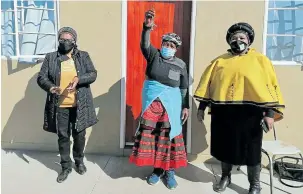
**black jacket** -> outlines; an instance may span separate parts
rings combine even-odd
[[[74,60],[77,73],[79,80],[76,90],[77,108],[77,117],[76,128],[78,132],[82,131],[98,122],[93,104],[93,97],[91,92],[90,85],[96,80],[97,76],[97,71],[96,71],[88,53],[80,50],[75,50],[72,56],[73,60]],[[45,58],[43,62],[42,66],[37,78],[37,82],[40,87],[47,92],[47,96],[45,105],[44,116],[44,121],[43,130],[50,132],[57,133],[57,113],[59,96],[55,94],[50,93],[50,88],[54,86],[59,86],[60,84],[61,63],[66,56],[61,55],[57,50],[56,52],[48,53]]]

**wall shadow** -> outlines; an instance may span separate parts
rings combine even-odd
[[[6,149],[2,149],[5,153],[6,154],[14,154],[20,158],[20,159],[29,164],[30,164],[30,161],[26,158],[29,157],[32,159],[37,161],[43,165],[47,168],[58,173],[58,175],[61,170],[60,160],[60,156],[58,156],[58,153],[52,152],[37,151],[23,150],[16,150]]]
[[[125,177],[129,177],[138,178],[144,179],[144,175],[147,173],[142,173],[142,169],[136,167],[128,162],[128,157],[111,157],[107,163],[104,170],[104,161],[95,159],[97,158],[90,154],[93,153],[99,154],[118,155],[123,155],[123,150],[121,150],[119,145],[120,137],[120,108],[121,84],[125,84],[124,79],[121,79],[109,88],[108,92],[99,96],[94,99],[94,105],[97,110],[97,116],[99,121],[94,127],[93,125],[91,133],[87,139],[87,143],[85,149],[85,153],[90,153],[85,155],[87,161],[91,162],[98,165],[107,175],[114,179]],[[134,120],[131,109],[130,107],[126,107],[126,110],[129,115]]]
[[[95,125],[92,128],[91,134],[87,138],[87,143],[85,149],[85,153],[100,154],[104,154],[119,155],[120,151],[119,143],[120,139],[120,100],[121,92],[120,88],[121,86],[122,80],[119,80],[113,85],[109,88],[108,92],[99,96],[94,98],[94,104],[99,122]]]
[[[34,59],[31,61],[24,61],[19,59],[19,61],[17,61],[9,57],[6,57],[6,59],[4,59],[7,63],[7,70],[8,75],[10,75],[18,72],[28,68],[31,68],[39,64],[40,63],[42,63],[44,59]],[[14,66],[13,63],[17,63],[15,68]]]
[[[126,128],[125,141],[128,142],[134,142],[134,136],[139,125],[139,123],[141,116],[139,116],[136,118],[135,118],[133,113],[132,106],[128,105],[126,105]],[[142,113],[138,114],[141,115],[141,114]]]
[[[206,150],[208,147],[207,138],[206,140],[207,131],[204,123],[205,122],[201,123],[198,121],[197,116],[198,108],[195,102],[195,100],[191,95],[190,97],[192,100],[191,111],[192,109],[191,122],[191,137],[191,153],[188,157],[189,162],[196,160],[199,154]]]
[[[56,171],[60,169],[55,163],[56,158],[41,157],[37,154],[33,154],[24,150],[10,150],[15,146],[12,144],[27,144],[28,147],[24,149],[27,149],[33,147],[39,147],[39,142],[34,145],[31,143],[34,142],[41,141],[41,144],[52,144],[57,142],[56,135],[52,135],[46,132],[42,129],[43,121],[43,116],[46,93],[40,89],[36,82],[37,76],[37,72],[29,81],[23,98],[15,105],[6,125],[4,127],[1,135],[1,139],[2,149],[7,153],[14,153],[21,159],[28,163],[29,163],[25,156],[26,155],[36,160],[44,165],[48,168]],[[13,146],[9,146],[10,143]],[[55,152],[53,156],[56,156]]]

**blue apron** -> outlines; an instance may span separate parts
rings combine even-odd
[[[165,85],[153,80],[145,80],[142,92],[142,110],[141,117],[147,109],[156,98],[159,98],[167,112],[171,128],[169,136],[170,136],[170,140],[171,140],[175,137],[181,134],[182,130],[182,122],[181,117],[182,105],[182,101],[180,89],[177,86],[176,88],[168,86]],[[139,129],[140,124],[137,129],[137,133]]]

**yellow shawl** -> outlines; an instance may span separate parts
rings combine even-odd
[[[195,92],[194,96],[197,100],[217,104],[249,104],[267,108],[272,108],[275,112],[274,118],[276,122],[284,117],[282,111],[285,108],[283,99],[274,68],[270,60],[265,56],[254,49],[250,49],[247,54],[239,56],[234,56],[229,53],[220,56],[211,62],[204,72],[201,78],[198,86]]]

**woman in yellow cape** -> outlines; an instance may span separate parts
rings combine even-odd
[[[255,34],[253,29],[248,23],[238,23],[233,25],[229,28],[226,36],[226,40],[230,47],[227,53],[220,56],[211,62],[203,74],[195,94],[195,98],[200,102],[198,114],[198,118],[201,122],[204,118],[204,112],[207,106],[212,109],[210,110],[211,118],[211,155],[221,161],[222,171],[221,181],[214,187],[215,191],[220,192],[224,191],[231,182],[231,175],[232,165],[247,165],[248,177],[250,184],[249,194],[259,194],[261,189],[260,186],[261,150],[263,134],[262,128],[260,124],[262,120],[270,130],[274,122],[283,119],[283,114],[284,104],[277,78],[271,61],[265,56],[249,46],[253,43]]]

